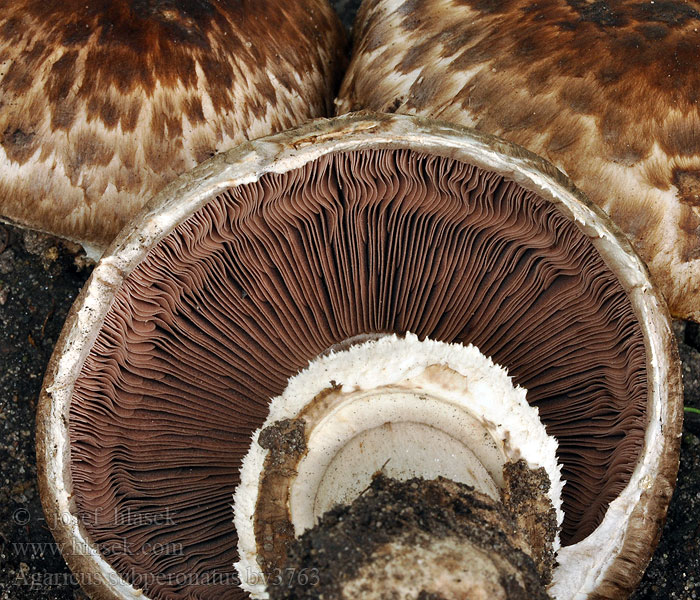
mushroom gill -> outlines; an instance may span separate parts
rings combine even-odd
[[[155,245],[119,286],[74,384],[69,411],[70,472],[77,513],[95,547],[114,550],[103,555],[120,576],[152,598],[244,597],[235,588],[236,534],[231,525],[231,500],[252,434],[266,420],[269,400],[283,393],[289,379],[329,348],[361,334],[414,332],[419,338],[474,345],[509,371],[558,443],[564,486],[562,543],[569,546],[587,537],[602,520],[609,505],[627,485],[643,447],[647,423],[648,380],[645,341],[628,294],[587,235],[554,204],[510,178],[468,162],[407,148],[374,148],[325,153],[294,169],[266,173],[255,180],[220,191]]]
[[[362,109],[420,115],[468,126],[522,145],[561,168],[590,199],[603,208],[631,240],[666,297],[674,316],[700,321],[700,76],[696,67],[700,49],[700,2],[680,0],[643,2],[628,0],[597,2],[590,0],[363,0],[355,25],[353,57],[337,101],[339,113]]]
[[[284,130],[308,119],[328,115],[338,79],[345,62],[343,28],[327,0],[306,0],[291,3],[272,0],[102,0],[47,2],[39,0],[0,0],[0,218],[80,242],[95,258],[148,199],[172,179],[213,155],[250,139]]]

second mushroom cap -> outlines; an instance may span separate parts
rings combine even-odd
[[[608,2],[578,1],[480,0],[364,0],[355,23],[353,57],[336,102],[340,113],[362,109],[420,115],[472,127],[522,145],[556,165],[625,232],[649,267],[674,316],[700,322],[700,78],[696,65],[700,50],[700,3],[682,0],[642,2],[627,0]]]
[[[96,259],[125,224],[168,182],[215,154],[248,140],[284,130],[308,119],[328,115],[339,75],[344,65],[345,32],[327,0],[278,1],[274,0],[184,0],[157,2],[134,0],[63,0],[54,3],[37,0],[0,0],[0,218],[82,243]]]

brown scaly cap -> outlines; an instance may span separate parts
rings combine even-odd
[[[309,118],[327,115],[343,62],[344,32],[327,0],[291,2],[224,0],[97,0],[50,3],[35,0],[0,0],[0,218],[85,243],[101,252],[131,216],[171,179],[214,154],[250,139],[289,128]]]
[[[429,116],[473,127],[523,145],[557,165],[624,230],[648,265],[676,316],[700,321],[700,76],[695,65],[700,52],[700,3],[671,1],[653,3],[630,1],[546,0],[535,3],[524,0],[365,0],[355,26],[356,42],[354,56],[337,104],[341,113],[362,108]]]

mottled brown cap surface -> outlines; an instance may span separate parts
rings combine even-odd
[[[340,113],[361,108],[429,116],[470,126],[520,144],[558,165],[624,230],[647,263],[675,315],[700,321],[700,74],[696,66],[700,55],[700,3],[677,1],[636,2],[630,1],[545,0],[536,3],[524,0],[364,0],[355,28],[355,53],[337,103]]]
[[[0,0],[0,217],[103,249],[132,215],[171,179],[214,154],[250,139],[288,128],[309,118],[328,114],[344,58],[344,31],[327,0],[280,2],[263,0],[102,0],[47,2],[39,0]]]

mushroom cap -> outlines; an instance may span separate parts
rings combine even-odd
[[[344,65],[344,30],[327,0],[305,0],[293,3],[270,0],[187,0],[152,2],[137,0],[101,0],[53,2],[34,0],[0,0],[0,218],[79,242],[98,255],[145,202],[173,178],[215,154],[250,139],[287,129],[308,119],[328,115],[339,74]]]
[[[674,316],[700,321],[700,75],[696,67],[700,49],[700,3],[675,0],[645,3],[628,0],[605,2],[550,0],[534,3],[524,0],[364,0],[354,27],[354,54],[337,102],[339,113],[362,109],[420,115],[465,125],[518,143],[555,164],[625,232],[649,267]]]
[[[230,593],[231,587],[190,588],[187,581],[218,573],[231,585],[236,539],[230,520],[231,496],[253,431],[265,421],[268,404],[310,360],[354,335],[413,331],[421,337],[474,344],[507,369],[537,407],[550,435],[557,437],[564,480],[564,546],[559,553],[557,598],[573,598],[580,590],[600,598],[620,598],[638,583],[659,536],[677,472],[682,405],[678,357],[665,304],[626,238],[551,165],[523,149],[487,135],[407,116],[354,115],[313,122],[295,130],[250,143],[211,159],[166,187],[113,242],[73,307],[50,362],[37,414],[37,451],[42,502],[55,537],[71,567],[94,598],[170,597]],[[136,551],[155,542],[185,544],[183,555],[143,555]],[[132,553],[105,555],[104,544],[127,538]],[[166,513],[177,521],[143,524],[146,519]],[[521,296],[530,285],[543,288],[528,299]],[[114,516],[126,512],[134,521],[114,523]],[[439,224],[450,222],[446,236],[438,235]],[[474,268],[473,255],[486,261]]]

